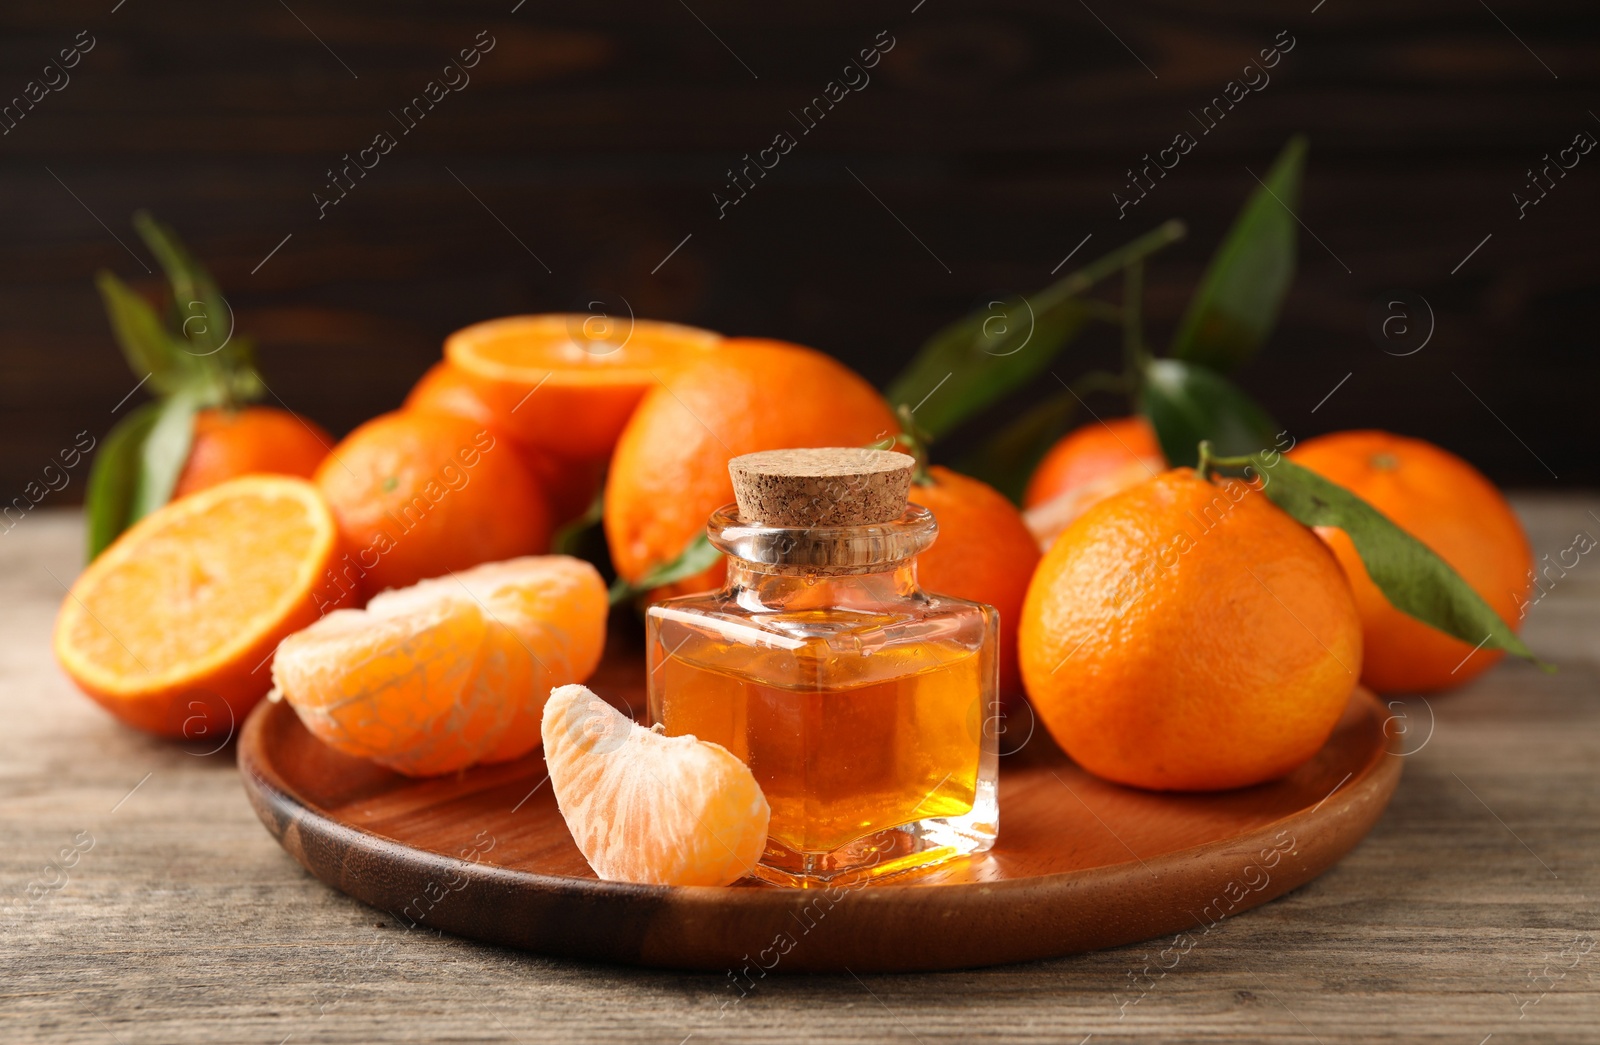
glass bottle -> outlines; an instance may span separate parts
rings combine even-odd
[[[727,555],[727,580],[721,590],[664,601],[647,610],[648,691],[652,718],[670,735],[690,734],[725,747],[751,767],[771,806],[768,846],[755,875],[772,883],[805,887],[900,873],[990,849],[998,831],[997,750],[991,715],[996,705],[998,617],[993,607],[926,592],[917,586],[916,556],[934,541],[938,528],[930,511],[906,502],[914,461],[903,453],[843,448],[752,453],[729,463],[738,500],[710,516],[709,539]]]

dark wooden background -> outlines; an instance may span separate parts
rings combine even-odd
[[[134,383],[112,344],[90,280],[102,266],[154,288],[128,215],[143,206],[175,225],[218,274],[278,396],[338,432],[397,404],[452,329],[489,316],[628,301],[637,314],[816,344],[885,383],[933,328],[1002,292],[1033,290],[1087,233],[1076,264],[1174,215],[1190,221],[1191,239],[1165,253],[1149,274],[1150,326],[1163,341],[1220,232],[1289,134],[1307,131],[1312,149],[1304,201],[1301,270],[1274,343],[1240,378],[1295,434],[1377,425],[1451,446],[1507,485],[1600,482],[1594,410],[1600,151],[1586,157],[1519,221],[1512,198],[1536,160],[1599,128],[1600,33],[1587,0],[1299,0],[1294,4],[1169,0],[1161,3],[997,2],[738,4],[717,0],[560,4],[539,0],[458,3],[136,0],[7,0],[0,14],[0,101],[13,96],[85,28],[97,46],[0,144],[0,493],[7,501],[83,429],[101,436]],[[1122,222],[1111,199],[1129,165],[1167,143],[1283,29],[1297,41],[1261,92],[1249,96]],[[711,199],[733,161],[795,126],[790,117],[883,29],[897,41],[864,90],[848,97],[722,220]],[[341,154],[361,148],[482,29],[497,40],[464,89],[449,96],[322,220],[312,198]],[[1413,356],[1386,355],[1368,332],[1368,311],[1396,287],[1424,295],[1437,316],[1433,340]],[[1094,340],[1058,363],[1067,377],[1114,351]],[[83,470],[57,501],[79,496]]]

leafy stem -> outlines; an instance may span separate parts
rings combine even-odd
[[[1274,449],[1238,456],[1215,456],[1208,439],[1199,442],[1197,471],[1204,478],[1217,468],[1240,468],[1253,473],[1262,494],[1303,526],[1338,528],[1348,537],[1369,577],[1392,607],[1471,646],[1503,650],[1532,661],[1543,670],[1554,670],[1539,662],[1496,611],[1448,563],[1353,492],[1296,463]]]
[[[101,552],[125,528],[168,501],[190,452],[196,412],[218,407],[231,412],[261,398],[266,388],[255,367],[250,339],[235,335],[233,312],[213,277],[170,228],[142,211],[133,216],[134,225],[161,266],[168,284],[159,308],[107,270],[95,279],[114,335],[134,375],[154,393],[156,401],[123,418],[102,443],[85,497],[90,558]]]
[[[1249,458],[1219,458],[1214,455],[1211,441],[1202,439],[1198,445],[1198,458],[1196,466],[1196,471],[1200,478],[1209,480],[1213,469],[1219,466],[1243,466],[1249,462]]]
[[[1033,299],[1036,308],[1047,309],[1069,298],[1075,297],[1110,275],[1137,263],[1159,250],[1183,238],[1187,231],[1184,221],[1172,219],[1083,267],[1037,294]]]
[[[1184,224],[1170,220],[1063,277],[1036,293],[989,301],[984,309],[972,312],[935,333],[885,391],[890,404],[916,404],[919,426],[937,438],[955,430],[1014,392],[1043,377],[1062,350],[1095,321],[1124,323],[1125,312],[1117,304],[1085,298],[1085,291],[1184,236]]]

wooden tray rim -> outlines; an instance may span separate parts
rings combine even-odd
[[[508,886],[520,886],[583,901],[670,900],[675,904],[718,910],[731,906],[769,907],[789,897],[802,906],[816,896],[817,890],[785,889],[768,885],[718,886],[673,886],[607,881],[517,869],[491,863],[479,863],[420,848],[343,821],[301,800],[270,764],[264,765],[254,756],[269,714],[294,714],[288,706],[264,702],[246,719],[238,747],[241,776],[253,802],[265,802],[282,828],[267,827],[301,864],[306,862],[287,836],[291,827],[301,834],[309,833],[375,853],[403,854],[409,862]],[[1151,854],[1150,858],[1165,863],[1191,859],[1211,851],[1220,853],[1246,849],[1290,823],[1306,823],[1337,797],[1336,809],[1354,800],[1378,806],[1371,818],[1374,823],[1395,791],[1401,771],[1402,737],[1394,736],[1374,748],[1360,769],[1315,806],[1303,808],[1239,834],[1193,846]],[[1022,892],[1065,885],[1073,880],[1127,871],[1149,873],[1146,859],[1130,851],[1131,860],[1066,871],[987,881],[910,881],[839,886],[852,892],[852,903],[901,903],[908,896],[937,890],[964,895],[958,898],[987,903],[989,894]],[[1350,699],[1381,707],[1378,697],[1359,685]]]

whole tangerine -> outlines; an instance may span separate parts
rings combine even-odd
[[[469,378],[447,361],[440,361],[423,374],[405,399],[402,409],[449,414],[467,418],[509,439],[547,497],[551,508],[553,525],[560,526],[584,514],[600,490],[605,466],[604,459],[578,460],[524,445],[509,433],[516,429],[497,415],[492,405],[478,394]]]
[[[1053,445],[1041,460],[1028,483],[1023,502],[1024,508],[1034,508],[1062,494],[1126,471],[1133,465],[1140,480],[1153,474],[1143,466],[1153,463],[1155,472],[1164,469],[1164,457],[1153,429],[1142,416],[1095,420],[1070,432]]]
[[[1449,563],[1514,630],[1520,625],[1520,608],[1529,592],[1534,560],[1526,534],[1506,499],[1480,472],[1464,460],[1432,444],[1379,430],[1337,432],[1309,440],[1289,452],[1291,460],[1354,492]],[[1488,669],[1503,656],[1503,651],[1479,648],[1439,631],[1392,607],[1370,578],[1349,538],[1339,529],[1319,528],[1317,532],[1334,552],[1349,579],[1362,620],[1366,652],[1362,681],[1378,691],[1433,691],[1460,685]]]
[[[1237,481],[1210,482],[1187,468],[1171,470],[1098,503],[1062,532],[1038,566],[1024,604],[1019,635],[1022,673],[1033,708],[1059,745],[1084,768],[1111,781],[1158,790],[1213,790],[1247,786],[1284,776],[1312,757],[1327,740],[1346,706],[1362,667],[1361,623],[1344,574],[1323,542],[1254,489]]]
[[[912,483],[908,499],[931,510],[938,524],[938,535],[932,546],[918,556],[918,579],[924,589],[994,606],[1000,616],[1000,684],[1003,695],[1018,692],[1021,682],[1017,653],[1017,628],[1028,584],[1041,557],[1038,546],[1013,504],[988,484],[937,465],[927,469],[927,482]]]
[[[762,450],[832,446],[860,446],[887,439],[900,430],[895,417],[879,393],[842,363],[816,350],[784,342],[756,339],[729,339],[710,358],[666,376],[645,395],[619,438],[606,484],[604,525],[614,566],[621,577],[634,583],[654,567],[674,559],[705,527],[710,513],[735,499],[727,464],[733,457]],[[714,588],[722,575],[720,566],[661,590],[664,595]]]
[[[288,411],[270,407],[251,406],[235,410],[208,407],[196,413],[190,452],[173,490],[173,498],[184,496],[242,475],[265,473],[310,478],[333,444],[333,438],[318,425]]]
[[[338,520],[347,551],[337,579],[356,585],[366,597],[481,563],[545,552],[551,536],[550,510],[540,488],[507,440],[472,420],[440,413],[400,411],[379,416],[361,425],[336,446],[316,472],[315,481]]]

